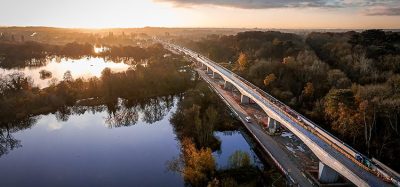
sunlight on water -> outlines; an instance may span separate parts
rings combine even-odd
[[[100,53],[105,52],[110,50],[110,48],[102,46],[100,47],[96,47],[95,45],[94,50],[95,53]]]
[[[27,67],[20,69],[14,69],[8,70],[0,68],[0,75],[6,75],[15,72],[22,72],[26,75],[31,77],[34,81],[35,85],[37,85],[41,88],[48,86],[51,79],[55,78],[59,81],[63,79],[63,76],[66,71],[71,71],[72,77],[75,79],[81,77],[85,78],[89,78],[94,76],[99,77],[101,76],[101,72],[106,68],[110,68],[114,72],[121,72],[127,70],[130,66],[126,64],[122,63],[117,63],[110,61],[106,61],[102,58],[83,58],[76,60],[68,59],[64,58],[60,59],[52,58],[54,59],[50,59],[47,65],[40,67]],[[40,79],[40,71],[44,70],[48,71],[52,74],[51,78],[45,79]]]

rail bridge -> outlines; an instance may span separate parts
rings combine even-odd
[[[246,103],[253,102],[260,106],[264,112],[268,115],[269,127],[272,130],[281,125],[290,131],[300,139],[319,159],[319,167],[318,180],[324,183],[333,183],[338,179],[339,174],[358,186],[400,186],[399,177],[397,173],[391,170],[372,161],[314,123],[305,117],[284,104],[259,88],[237,75],[207,58],[189,49],[170,43],[156,39],[156,41],[162,43],[166,48],[186,55],[196,60],[197,63],[207,69],[208,72],[220,77],[225,81],[225,87],[235,87],[241,94],[241,102]]]

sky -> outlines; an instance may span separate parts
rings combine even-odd
[[[150,26],[165,27],[210,27],[233,28],[265,28],[288,29],[370,29],[374,28],[387,29],[400,29],[400,0],[0,0],[0,26],[43,26],[77,28],[109,28],[114,27],[125,28]]]

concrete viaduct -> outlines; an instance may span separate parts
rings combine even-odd
[[[355,159],[356,155],[362,155],[306,118],[255,86],[232,72],[203,56],[196,53],[189,49],[178,46],[167,42],[159,41],[166,47],[172,50],[182,53],[196,60],[196,63],[207,69],[208,72],[214,76],[218,76],[225,81],[225,87],[235,87],[241,94],[241,102],[246,103],[253,102],[260,106],[265,113],[269,116],[268,124],[271,131],[275,130],[278,126],[282,125],[300,139],[320,160],[318,178],[322,183],[333,183],[338,179],[339,174],[346,178],[354,184],[358,186],[390,186],[394,185],[399,186],[398,178],[383,171],[373,167],[367,167]]]

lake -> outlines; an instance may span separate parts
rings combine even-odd
[[[123,62],[117,63],[113,61],[102,58],[96,57],[85,57],[78,59],[73,59],[57,57],[53,57],[51,58],[45,59],[45,63],[40,66],[27,66],[23,68],[14,68],[10,69],[0,68],[0,75],[5,75],[10,74],[16,72],[21,72],[28,76],[32,78],[34,82],[39,88],[43,88],[48,86],[50,80],[55,78],[55,83],[63,79],[64,74],[66,71],[70,71],[73,78],[75,79],[80,77],[85,78],[96,77],[100,77],[102,71],[106,68],[110,68],[114,72],[121,72],[126,70],[131,67],[131,66]],[[41,78],[40,72],[44,70],[51,73],[51,77],[45,79]]]
[[[147,102],[130,106],[120,99],[117,106],[112,108],[104,106],[90,107],[72,107],[56,113],[38,116],[28,122],[1,128],[0,141],[1,145],[0,168],[0,176],[1,186],[94,186],[184,186],[184,180],[180,174],[168,171],[166,163],[180,155],[180,143],[175,134],[174,129],[170,121],[171,116],[177,109],[179,98],[171,97],[153,98]],[[231,154],[237,150],[241,150],[249,154],[253,164],[262,168],[263,166],[244,138],[241,131],[215,132],[215,136],[221,141],[221,149],[213,153],[218,167],[225,167]]]

